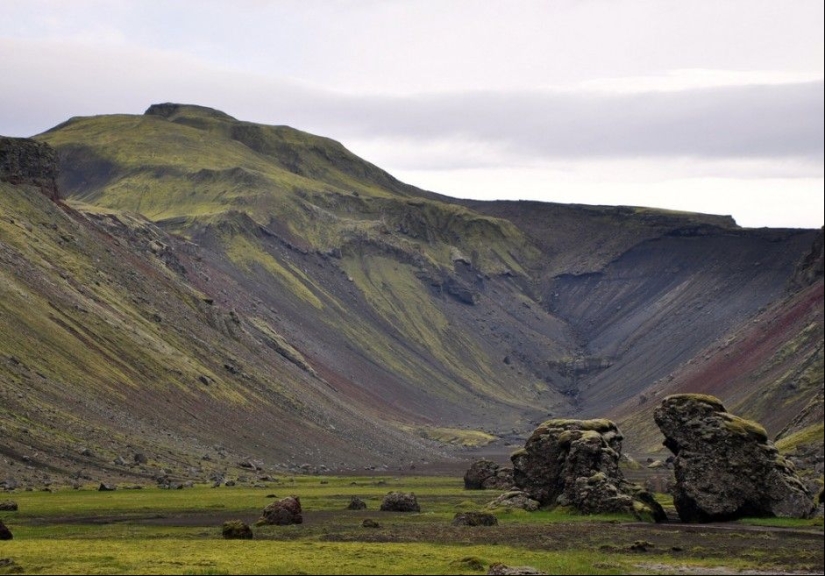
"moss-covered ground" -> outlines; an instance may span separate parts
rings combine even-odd
[[[783,521],[780,528],[737,524],[698,526],[641,524],[626,516],[584,516],[558,511],[528,512],[497,510],[498,527],[452,527],[451,521],[456,512],[482,509],[497,493],[490,491],[465,491],[459,477],[282,477],[262,488],[232,487],[163,490],[152,488],[98,492],[92,487],[51,492],[21,492],[8,495],[19,504],[19,512],[2,512],[2,520],[14,532],[14,539],[0,543],[0,572],[50,573],[299,574],[469,574],[487,570],[488,564],[530,565],[548,573],[579,574],[666,573],[681,571],[700,573],[723,566],[732,572],[749,569],[802,572],[823,570],[822,526],[809,521]],[[303,525],[254,527],[254,540],[223,540],[220,525],[234,518],[253,523],[273,497],[300,495],[304,513]],[[418,498],[422,513],[410,514],[379,512],[380,499],[390,490],[414,491]],[[367,511],[351,511],[344,509],[354,494],[366,501]],[[365,517],[379,521],[380,528],[362,528]]]

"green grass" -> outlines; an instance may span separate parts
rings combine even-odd
[[[793,450],[802,445],[817,443],[822,443],[825,435],[825,426],[822,422],[802,429],[781,439],[776,441],[776,447],[783,453]]]
[[[627,549],[627,543],[639,538],[634,532],[624,533],[620,527],[634,518],[624,515],[586,516],[563,510],[534,512],[497,510],[500,528],[458,529],[448,526],[456,511],[479,510],[496,495],[496,491],[467,491],[459,478],[433,477],[311,477],[283,477],[263,489],[242,487],[213,489],[205,487],[175,491],[153,489],[98,492],[93,489],[14,493],[21,511],[2,514],[3,521],[14,531],[15,539],[0,544],[0,554],[28,573],[256,574],[473,574],[473,562],[485,569],[493,562],[532,566],[549,573],[578,574],[614,574],[670,571],[685,565],[695,570],[722,565],[739,569],[754,568],[771,559],[759,550],[737,559],[696,546],[698,552],[676,557],[660,544],[642,556]],[[220,525],[224,520],[257,516],[273,495],[299,494],[306,517],[316,515],[304,525],[256,527],[254,541],[228,541],[221,538]],[[390,490],[415,491],[422,509],[421,514],[385,514],[377,510],[381,497]],[[206,518],[206,524],[158,525],[144,519],[179,514]],[[368,503],[368,512],[344,511],[350,496],[356,494]],[[817,525],[809,521],[786,521],[769,524],[759,520],[760,525],[810,529]],[[571,529],[586,537],[561,546],[553,543]],[[376,518],[383,526],[373,532],[359,527],[363,517]]]

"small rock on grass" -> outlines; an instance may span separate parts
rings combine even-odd
[[[239,520],[226,521],[222,526],[222,535],[224,539],[253,539],[253,533],[249,525]]]
[[[15,501],[7,500],[9,501],[0,502],[0,511],[18,511],[18,505]]]
[[[362,527],[367,528],[380,528],[380,524],[377,522],[371,519],[364,519],[362,523]]]
[[[347,507],[348,510],[363,510],[367,509],[366,503],[357,496],[352,496],[349,503]]]
[[[494,526],[498,524],[498,520],[493,514],[481,512],[466,512],[464,513],[457,513],[452,522],[452,526]]]
[[[487,572],[488,575],[542,575],[546,574],[531,566],[510,566],[500,563],[492,563]]]
[[[6,527],[4,523],[0,519],[0,540],[12,540],[13,536],[12,532]]]

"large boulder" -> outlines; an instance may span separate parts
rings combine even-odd
[[[414,494],[410,493],[396,492],[394,491],[387,494],[383,499],[380,508],[381,511],[409,512],[420,512],[420,507]]]
[[[666,397],[653,416],[665,438],[664,444],[674,455],[674,470],[676,481],[674,489],[674,503],[681,519],[686,522],[726,521],[746,516],[760,516],[806,518],[814,513],[815,508],[812,496],[795,472],[793,464],[780,455],[761,425],[728,413],[718,398],[697,394],[680,394]]]
[[[464,479],[465,490],[481,490],[488,489],[507,490],[513,486],[513,468],[501,467],[491,460],[481,459],[472,464],[465,474]]]
[[[258,524],[282,525],[301,524],[303,521],[300,501],[297,496],[290,496],[271,503],[264,508],[262,516]]]
[[[622,436],[614,423],[605,419],[585,420],[557,419],[544,422],[535,430],[522,449],[513,454],[514,480],[517,487],[543,506],[570,506],[584,513],[628,513],[645,520],[663,521],[667,518],[660,505],[640,487],[626,481],[619,467]]]

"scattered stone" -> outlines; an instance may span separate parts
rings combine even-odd
[[[122,456],[118,456],[113,460],[113,464],[121,466],[126,466],[127,464],[126,460],[121,457]]]
[[[487,572],[488,575],[500,575],[504,576],[517,575],[542,575],[546,574],[533,567],[527,566],[517,566],[513,567],[500,563],[492,563]]]
[[[680,518],[686,522],[728,521],[747,516],[808,518],[814,513],[815,507],[811,494],[796,473],[793,464],[780,455],[760,424],[729,414],[716,397],[696,394],[680,394],[666,397],[653,416],[665,438],[664,444],[674,455],[674,503]]]
[[[137,454],[136,452],[133,458],[135,463],[140,464],[146,464],[148,461],[147,457],[142,453],[138,452]]]
[[[109,491],[115,491],[117,487],[113,484],[109,484],[101,482],[97,490],[102,492]]]
[[[387,494],[383,499],[380,509],[382,511],[409,512],[420,512],[420,507],[414,493],[406,493],[393,491]]]
[[[488,508],[498,508],[498,507],[522,509],[531,512],[537,511],[541,505],[538,501],[533,499],[525,492],[518,490],[515,490],[504,493],[488,504]]]
[[[7,500],[9,501],[0,502],[0,511],[18,511],[18,505],[15,501]]]
[[[482,560],[474,556],[469,556],[461,558],[462,559],[449,563],[452,567],[456,568],[456,572],[467,570],[469,571],[484,572],[484,564]]]
[[[283,525],[300,524],[303,522],[300,500],[297,496],[291,496],[276,501],[268,505],[264,508],[262,518],[257,522],[260,524]]]
[[[481,459],[472,464],[464,476],[464,485],[466,490],[475,490],[492,489],[505,490],[513,487],[513,468],[501,467],[496,463],[486,459]]]
[[[511,456],[514,466],[514,479],[516,486],[543,506],[570,506],[584,514],[607,513],[629,513],[642,520],[661,522],[666,521],[666,514],[660,505],[641,487],[626,481],[619,467],[622,435],[614,423],[606,419],[585,420],[557,419],[546,421],[537,428],[526,442],[525,447]]]
[[[224,486],[228,487],[232,487],[236,485],[236,482],[232,480],[226,480],[228,481],[224,482]]]
[[[666,467],[666,465],[663,461],[659,460],[654,460],[654,461],[648,464],[647,467],[649,469],[657,469]]]
[[[377,522],[371,519],[364,519],[361,525],[365,528],[380,528],[380,524]]]
[[[6,527],[4,523],[0,519],[0,540],[9,540],[13,539],[13,535],[10,530]]]
[[[347,507],[348,510],[363,510],[367,509],[367,504],[357,496],[352,496],[349,503]]]
[[[224,539],[253,539],[253,533],[249,525],[239,520],[233,520],[222,523],[222,535]]]
[[[84,447],[78,451],[80,455],[87,457],[94,457],[94,453],[88,448]]]
[[[498,525],[498,520],[493,514],[481,512],[465,512],[463,513],[457,513],[452,522],[452,526],[493,526]]]

